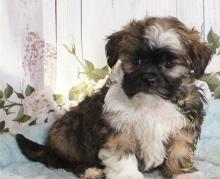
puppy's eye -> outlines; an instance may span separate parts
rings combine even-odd
[[[176,64],[170,61],[167,61],[165,65],[166,68],[173,68],[175,65]]]
[[[136,57],[132,59],[132,64],[136,65],[140,65],[141,63],[141,59],[138,57]]]

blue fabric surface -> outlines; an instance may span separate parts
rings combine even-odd
[[[72,173],[69,173],[61,169],[57,170],[53,169],[49,169],[40,163],[28,161],[20,152],[13,136],[9,134],[2,134],[0,137],[0,179],[68,179],[77,179]],[[205,174],[205,179],[220,179],[220,100],[211,100],[205,107],[206,113],[207,115],[205,119],[202,131],[201,140],[199,141],[196,153],[196,164],[199,169]],[[33,126],[22,129],[21,133],[33,140],[39,143],[44,143],[45,137],[49,128],[52,124],[42,124],[44,125]],[[155,171],[149,174],[145,174],[145,179],[162,179],[160,171]]]

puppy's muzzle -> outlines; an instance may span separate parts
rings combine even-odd
[[[144,70],[143,71],[141,77],[142,81],[148,83],[149,85],[153,85],[158,79],[158,71],[159,70],[155,69],[155,67],[150,67]]]

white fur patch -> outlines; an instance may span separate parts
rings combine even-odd
[[[149,27],[145,30],[145,36],[149,41],[150,46],[155,48],[168,47],[171,49],[178,50],[182,49],[181,44],[179,40],[178,34],[176,33],[174,29],[164,29],[161,25],[157,24],[156,24]]]
[[[126,155],[122,157],[116,155],[110,151],[105,149],[101,149],[99,153],[99,157],[102,161],[105,166],[106,166],[104,172],[106,176],[106,179],[144,179],[144,177],[142,173],[138,171],[138,163],[136,158],[134,154],[126,156]]]
[[[120,65],[117,65],[115,69],[113,69],[112,76],[116,82],[109,89],[106,95],[105,99],[104,110],[105,118],[113,128],[119,131],[126,132],[130,135],[134,135],[137,140],[139,146],[141,150],[140,156],[145,162],[145,170],[148,170],[157,166],[161,164],[165,158],[166,154],[164,145],[167,141],[170,135],[175,135],[178,131],[180,129],[186,126],[186,120],[184,116],[180,113],[178,107],[174,104],[167,100],[165,100],[160,97],[156,95],[151,95],[140,93],[129,99],[124,92],[121,86],[121,81],[123,77],[122,69],[120,71]],[[116,75],[118,78],[117,80]]]

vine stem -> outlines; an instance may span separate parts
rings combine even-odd
[[[82,66],[84,70],[86,69],[85,65],[82,63],[77,55],[73,55],[77,58],[76,59],[81,66]]]
[[[81,62],[80,58],[76,55],[75,48],[75,44],[73,43],[72,45],[71,43],[72,49],[71,51],[70,47],[69,49],[67,45],[63,44],[63,45],[67,50],[70,54],[74,55],[79,64],[83,67],[84,71],[86,69],[85,65]]]
[[[4,107],[8,108],[8,109],[14,106],[19,105],[17,106],[21,106],[23,105],[18,103],[16,104],[5,105]]]

